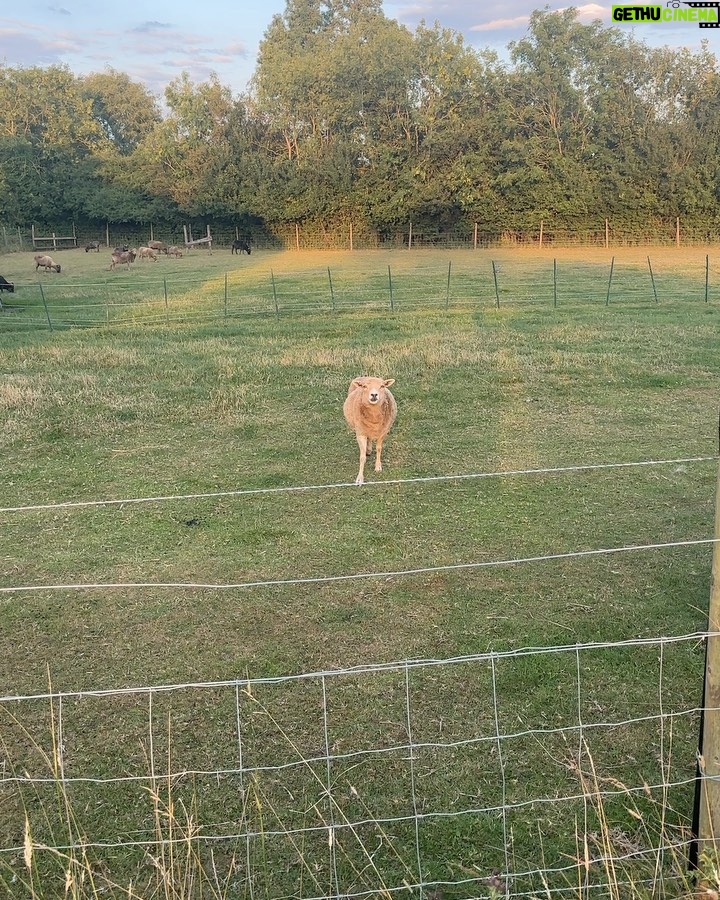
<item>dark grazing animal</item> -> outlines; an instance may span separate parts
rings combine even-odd
[[[147,243],[147,247],[155,251],[162,252],[166,252],[166,248],[167,246],[163,241],[152,240]]]
[[[94,250],[99,253],[100,251],[101,242],[97,240],[95,241],[90,241],[86,244],[85,249],[86,253],[92,250]]]
[[[14,293],[15,289],[14,283],[9,282],[2,276],[0,276],[0,291],[6,291],[10,293]]]
[[[246,252],[249,256],[251,253],[251,248],[250,244],[248,240],[243,239],[241,240],[233,240],[231,247],[231,254]]]
[[[113,253],[116,253],[129,252],[130,248],[129,245],[124,245],[113,248]]]

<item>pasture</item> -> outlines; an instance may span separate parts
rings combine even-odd
[[[37,896],[55,896],[74,853],[102,884],[135,884],[138,897],[155,896],[163,868],[143,849],[175,826],[202,871],[223,870],[208,896],[306,897],[397,890],[419,883],[458,897],[493,895],[492,872],[562,870],[554,889],[578,890],[564,870],[582,823],[636,847],[664,829],[687,830],[692,804],[697,715],[654,721],[658,709],[695,710],[702,694],[703,646],[693,641],[667,646],[658,690],[658,653],[587,651],[580,690],[576,656],[532,655],[492,672],[493,713],[487,667],[422,670],[410,686],[403,669],[347,678],[329,697],[274,679],[413,660],[444,660],[487,653],[692,634],[706,627],[712,545],[698,544],[575,557],[572,552],[685,542],[712,538],[718,445],[718,292],[705,301],[705,250],[665,251],[654,265],[658,302],[653,299],[645,251],[288,253],[231,257],[229,250],[135,264],[130,273],[108,272],[108,253],[62,252],[62,274],[33,275],[27,253],[1,257],[0,272],[18,286],[0,313],[0,409],[2,457],[0,592],[0,683],[4,771],[18,778],[0,789],[0,875],[6,885],[31,885]],[[357,446],[341,415],[349,380],[362,372],[393,378],[399,413],[383,452],[384,471],[356,487]],[[238,788],[215,755],[238,740],[227,728],[240,706],[219,690],[158,693],[148,729],[147,697],[81,699],[84,692],[268,678],[267,687],[244,694],[243,731],[267,771]],[[593,734],[593,758],[601,783],[664,785],[644,797],[540,810],[523,802],[574,793],[578,745],[554,727],[577,717],[587,722],[651,720]],[[283,765],[335,752],[394,746],[407,723],[411,696],[416,739],[432,745],[408,772],[405,752],[339,762],[326,780],[325,764]],[[328,857],[328,778],[366,824]],[[435,746],[481,725],[493,733],[525,733],[498,771],[497,749]],[[511,824],[496,812],[432,819],[419,835],[417,811],[514,804]],[[211,864],[203,836],[231,831],[228,820],[249,822],[258,842],[216,843]],[[76,848],[43,856],[36,873],[22,858],[26,816],[36,844]],[[59,743],[56,701],[7,699],[70,691]],[[67,769],[110,784],[64,784],[57,760],[65,753]],[[512,882],[517,893],[542,889],[542,875]],[[416,809],[407,821],[402,815],[410,780]],[[592,466],[675,459],[652,467]],[[552,257],[563,275],[554,304]],[[161,793],[156,771],[195,774],[166,779]],[[499,304],[489,262],[500,265]],[[608,270],[614,254],[616,270],[608,304]],[[646,879],[642,859],[628,877]]]

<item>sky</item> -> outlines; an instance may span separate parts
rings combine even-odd
[[[116,69],[143,83],[160,98],[166,85],[185,70],[195,83],[205,81],[213,71],[235,94],[245,91],[256,66],[258,47],[273,16],[284,12],[285,0],[156,0],[151,4],[112,4],[104,0],[28,0],[23,4],[13,4],[12,15],[0,14],[0,62],[9,66],[47,66],[64,63],[77,75]],[[508,43],[525,35],[531,11],[546,5],[544,0],[384,0],[384,14],[413,29],[421,20],[460,32],[471,47],[494,49],[504,57]],[[699,50],[701,38],[707,38],[710,49],[720,57],[720,30],[700,29],[696,23],[684,22],[676,25],[624,24],[616,26],[655,47],[662,44]],[[611,27],[611,4],[577,2],[576,7],[582,22],[597,20]],[[554,11],[568,5],[550,1],[547,6]]]

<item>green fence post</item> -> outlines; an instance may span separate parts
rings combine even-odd
[[[52,332],[54,329],[51,320],[49,310],[45,296],[42,284],[40,281],[39,284],[42,299],[45,310],[49,328]]]
[[[327,268],[328,274],[329,283],[331,298],[331,305],[334,312],[335,306],[334,293],[330,267]]]
[[[709,255],[706,255],[705,272],[705,303],[709,302]]]
[[[446,293],[446,309],[448,309],[449,305],[450,288],[451,280],[451,261],[449,261],[448,266],[447,280]]]
[[[557,308],[557,260],[558,259],[554,258],[553,263],[553,287],[554,291],[553,296],[553,306]]]
[[[394,311],[393,286],[392,284],[391,269],[389,265],[388,267],[389,294],[390,298],[390,307],[391,311]]]
[[[270,275],[271,273],[271,278],[275,308],[276,316],[279,316],[279,308],[276,287],[273,270],[271,268]]]
[[[495,291],[496,299],[496,307],[500,309],[500,300],[498,284],[497,273],[497,269],[495,261],[493,259],[492,263],[492,267],[494,282]]]
[[[224,279],[224,317],[226,321],[228,317],[228,275],[226,271]]]
[[[614,256],[611,261],[611,265],[609,277],[607,293],[606,302],[606,306],[609,305],[610,299],[611,288],[614,266]]]
[[[655,302],[658,303],[658,298],[654,276],[649,255],[648,255],[647,259],[648,263],[651,280],[654,297]]]
[[[167,282],[165,278],[163,279],[164,289],[164,298],[166,317],[166,324],[169,324],[169,310],[168,299]]]

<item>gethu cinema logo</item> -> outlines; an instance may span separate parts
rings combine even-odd
[[[713,2],[685,2],[682,7],[679,0],[668,0],[665,6],[647,5],[612,5],[612,18],[614,22],[659,22],[664,23],[697,22],[700,28],[720,28],[720,0]]]

